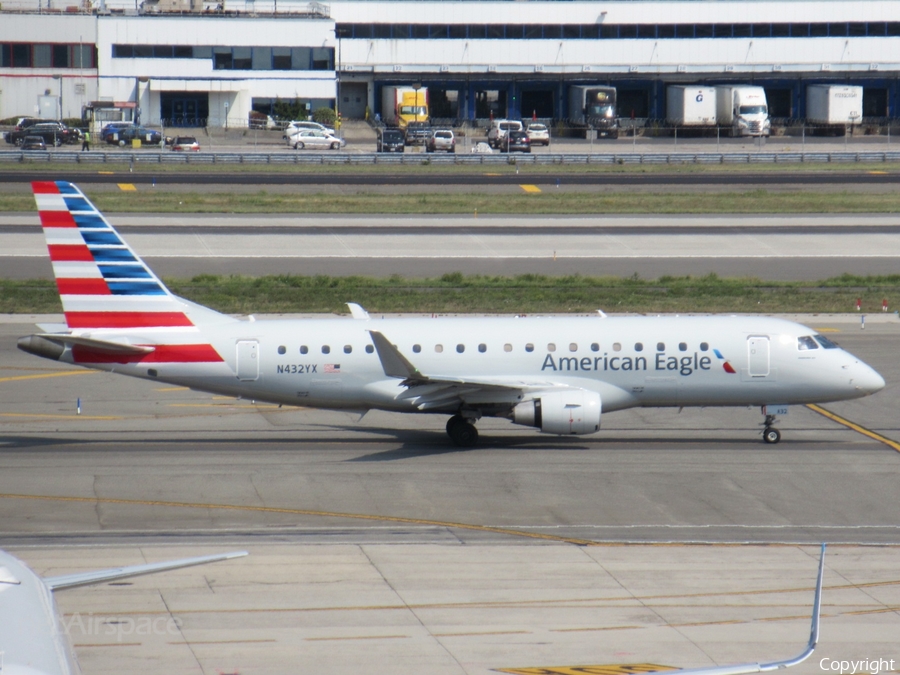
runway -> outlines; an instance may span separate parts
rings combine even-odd
[[[188,278],[198,274],[314,274],[426,277],[457,271],[469,274],[512,275],[530,273],[561,276],[572,274],[656,277],[694,275],[748,276],[777,280],[817,280],[843,273],[866,275],[895,273],[900,255],[900,216],[754,216],[474,217],[396,217],[198,215],[194,214],[109,214],[110,219],[139,254],[162,276]],[[52,273],[36,214],[6,214],[0,218],[0,273],[6,278],[51,278]]]
[[[877,317],[860,331],[855,317],[802,317],[881,371],[889,386],[874,397],[824,407],[877,437],[867,436],[805,407],[793,408],[780,425],[785,439],[775,447],[761,443],[758,410],[636,410],[606,415],[598,435],[561,440],[497,420],[480,422],[482,446],[464,451],[448,445],[441,417],[371,413],[358,422],[345,413],[282,409],[53,364],[15,350],[15,338],[35,329],[21,317],[0,322],[0,544],[47,574],[244,548],[252,553],[247,559],[58,594],[84,671],[89,674],[181,672],[264,673],[421,673],[481,675],[550,666],[647,662],[683,667],[789,656],[806,641],[818,541],[835,544],[829,553],[821,655],[839,658],[897,657],[900,533],[895,500],[900,471],[898,328],[896,317]],[[178,631],[138,634],[119,627],[160,617],[179,622]],[[791,672],[822,672],[816,659]]]

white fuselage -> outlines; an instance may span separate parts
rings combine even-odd
[[[410,399],[401,397],[405,389],[398,377],[387,377],[368,331],[379,330],[424,375],[436,378],[468,378],[511,385],[526,384],[532,390],[563,385],[598,392],[605,412],[640,406],[731,406],[822,402],[867,396],[885,385],[883,379],[867,365],[841,348],[798,349],[798,337],[815,335],[812,329],[784,320],[755,316],[710,316],[702,317],[589,317],[341,319],[231,321],[204,329],[203,336],[224,359],[219,363],[157,363],[83,364],[92,367],[189,386],[195,389],[277,403],[310,407],[420,411]],[[101,334],[104,340],[126,338],[133,344],[154,344],[164,336],[133,331]],[[450,411],[460,406],[457,399],[440,411]],[[72,360],[69,350],[60,360]]]

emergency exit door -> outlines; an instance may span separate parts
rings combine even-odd
[[[238,379],[242,381],[253,381],[258,379],[259,375],[259,364],[258,341],[252,340],[236,342],[236,370]]]

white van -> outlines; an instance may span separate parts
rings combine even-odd
[[[502,119],[497,120],[493,120],[487,134],[487,141],[490,146],[495,149],[499,148],[501,139],[510,131],[523,131],[524,127],[521,121]]]

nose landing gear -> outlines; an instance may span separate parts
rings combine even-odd
[[[763,438],[764,442],[768,444],[775,444],[779,442],[781,438],[781,434],[780,431],[772,426],[776,421],[776,416],[773,414],[766,414],[764,423]]]

